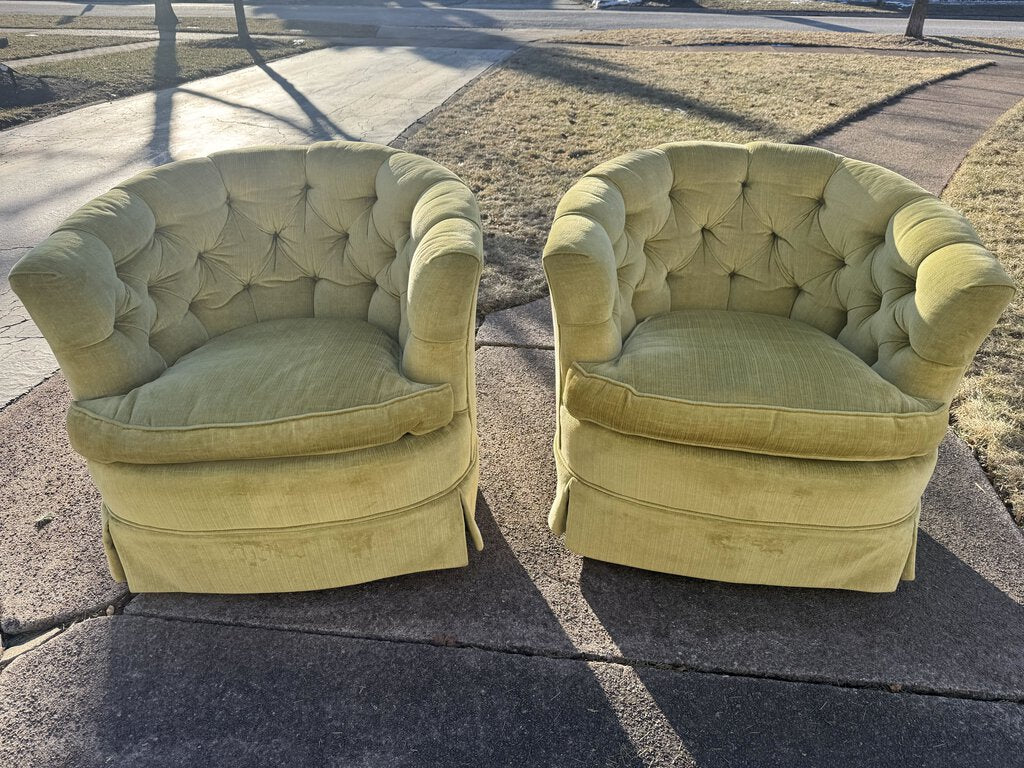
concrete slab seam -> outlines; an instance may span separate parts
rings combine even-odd
[[[574,653],[544,652],[526,648],[504,648],[478,643],[469,643],[446,637],[443,643],[423,639],[306,629],[299,630],[261,625],[250,622],[234,622],[195,618],[188,619],[165,616],[143,610],[127,616],[185,624],[197,624],[262,630],[301,635],[305,634],[386,643],[472,650],[509,655],[616,665],[635,668],[697,673],[784,683],[821,685],[834,688],[875,691],[947,699],[1010,704],[1024,704],[1024,697],[1012,698],[979,695],[974,693],[930,689],[922,686],[861,683],[832,680],[816,675],[771,675],[725,669],[714,665],[696,664],[673,664],[623,656],[578,652]]]

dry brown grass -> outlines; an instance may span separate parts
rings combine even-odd
[[[3,32],[0,36],[8,37],[8,45],[0,50],[0,60],[7,62],[25,58],[76,51],[105,46],[120,45],[136,42],[139,38],[106,35],[88,36],[75,35],[11,33]]]
[[[881,34],[814,31],[744,30],[683,30],[624,29],[580,33],[556,38],[554,42],[641,46],[783,45],[794,46],[850,48],[920,52],[956,52],[1024,56],[1024,40],[1007,38],[973,38],[934,36],[919,40],[900,34]]]
[[[648,5],[659,6],[672,6],[686,8],[702,8],[708,10],[747,13],[781,12],[788,13],[855,15],[877,15],[888,16],[905,14],[907,10],[894,7],[884,7],[880,5],[858,4],[827,0],[692,0],[692,2],[680,2],[676,0],[654,0]]]
[[[952,74],[979,64],[938,58],[914,59],[873,55],[801,54],[762,52],[625,51],[613,48],[541,48],[525,48],[494,72],[476,81],[439,111],[404,144],[408,149],[434,158],[461,174],[477,194],[485,220],[487,264],[482,282],[480,308],[485,313],[531,301],[547,293],[539,259],[556,203],[569,186],[592,166],[630,150],[674,140],[798,141],[917,84]]]
[[[257,63],[252,50],[242,46],[236,37],[197,41],[188,40],[165,46],[106,53],[86,58],[40,63],[17,68],[20,82],[30,84],[34,94],[32,100],[18,99],[18,93],[0,92],[0,130],[33,119],[48,117],[87,104],[177,85]],[[297,44],[278,38],[253,38],[255,51],[260,59],[268,61],[320,48],[323,44],[315,40],[303,40]]]
[[[88,14],[73,16],[65,16],[38,14],[0,14],[0,29],[36,28],[85,29],[107,29],[157,31],[153,16],[109,16]],[[248,20],[249,31],[253,34],[273,34],[360,37],[374,37],[379,29],[372,25],[299,20],[258,18]],[[179,23],[177,30],[183,32],[208,32],[233,34],[237,31],[233,17],[191,17],[178,13]]]
[[[956,429],[976,450],[994,482],[1010,506],[1018,523],[1024,524],[1024,342],[1024,296],[1019,292],[990,337],[983,345],[966,377],[953,410]],[[943,197],[972,221],[984,241],[997,255],[1006,270],[1020,286],[1024,285],[1024,105],[1023,101],[998,121],[971,151],[944,192]]]

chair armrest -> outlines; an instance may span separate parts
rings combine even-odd
[[[551,295],[558,362],[558,392],[568,368],[576,361],[600,362],[613,359],[621,352],[620,296],[614,243],[622,236],[625,224],[625,202],[617,189],[603,179],[584,176],[560,201],[543,254],[543,264]]]
[[[413,215],[410,266],[405,316],[407,328],[403,332],[403,371],[410,379],[431,384],[448,382],[452,387],[456,410],[472,409],[474,388],[473,365],[475,317],[478,287],[483,263],[482,231],[476,203],[469,189],[460,182],[453,180],[436,185],[419,201]]]
[[[152,326],[152,302],[136,301],[129,287],[118,276],[111,251],[102,240],[81,230],[59,230],[23,257],[14,267],[9,278],[11,285],[51,347],[76,399],[88,399],[124,393],[157,377],[166,367],[164,360],[149,344],[149,330]]]
[[[991,253],[982,246],[974,230],[963,217],[941,201],[929,197],[911,203],[895,213],[890,223],[890,234],[903,263],[916,267],[916,286],[913,294],[897,313],[896,324],[906,334],[907,344],[880,345],[875,371],[908,394],[939,401],[950,402],[967,367],[1015,293],[1014,284]]]

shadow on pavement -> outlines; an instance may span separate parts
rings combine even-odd
[[[824,766],[856,766],[860,768],[890,768],[979,767],[1002,768],[1018,763],[1024,744],[1024,716],[1019,705],[892,693],[879,690],[856,689],[705,674],[687,674],[683,685],[678,674],[644,667],[637,672],[656,704],[678,733],[698,766],[746,768],[820,768]]]
[[[964,695],[1024,699],[1024,647],[1018,642],[1024,627],[1024,609],[923,532],[919,537],[917,581],[903,583],[895,593],[876,595],[835,590],[819,590],[726,584],[644,571],[585,559],[580,586],[583,595],[626,657],[741,674],[768,675],[798,680],[842,680],[851,684],[897,685],[919,690],[937,689]]]
[[[587,665],[576,662],[409,644],[373,642],[317,635],[121,617],[81,623],[47,645],[47,653],[27,654],[3,672],[4,690],[18,700],[17,706],[0,706],[0,758],[7,764],[98,766],[367,766],[643,766],[604,690]]]

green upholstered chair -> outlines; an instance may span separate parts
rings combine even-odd
[[[946,431],[949,405],[962,374],[1015,289],[967,222],[942,202],[893,172],[814,148],[758,143],[747,146],[696,142],[669,144],[623,156],[589,171],[561,200],[543,256],[554,311],[557,358],[557,494],[548,523],[570,549],[585,556],[665,572],[736,582],[886,591],[913,577],[920,498],[935,466],[938,444]]]
[[[477,479],[473,351],[476,295],[482,264],[482,238],[477,204],[470,190],[451,172],[424,158],[371,143],[327,142],[304,147],[256,147],[177,162],[140,174],[80,209],[14,267],[10,282],[50,344],[74,394],[67,424],[73,448],[84,456],[103,500],[104,540],[112,573],[135,591],[255,592],[319,589],[467,563],[466,529],[478,547],[483,546],[474,519]]]

